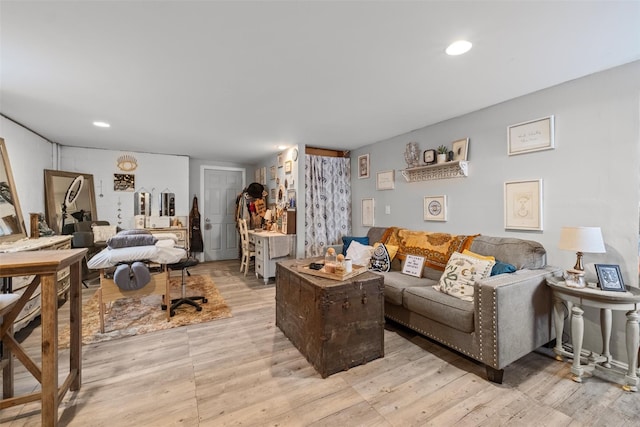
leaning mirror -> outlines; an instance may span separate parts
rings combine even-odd
[[[48,225],[58,234],[71,234],[73,230],[73,224],[84,221],[91,221],[97,219],[93,175],[84,173],[52,170],[45,170],[45,185],[46,217]]]
[[[4,139],[0,138],[0,243],[14,241],[26,237],[26,234],[21,210],[11,169],[8,155],[4,141]]]

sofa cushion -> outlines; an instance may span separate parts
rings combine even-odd
[[[434,290],[432,286],[422,286],[418,287],[408,287],[404,289],[403,296],[403,306],[411,311],[438,322],[466,333],[470,333],[474,331],[474,303],[462,300]]]
[[[402,274],[396,271],[392,271],[388,272],[384,272],[378,273],[384,276],[384,296],[386,301],[395,305],[403,305],[403,290],[410,287],[430,287],[436,284],[437,282],[428,279],[420,278]]]
[[[515,238],[486,236],[482,235],[475,238],[471,244],[470,250],[476,253],[484,255],[490,255],[503,262],[514,265],[518,270],[523,269],[539,269],[545,267],[546,263],[546,252],[544,248],[540,243],[533,241]]]
[[[496,260],[496,264],[492,267],[491,276],[493,276],[506,273],[512,273],[516,271],[516,269],[513,265]]]
[[[474,295],[474,286],[476,281],[488,277],[495,262],[489,259],[483,259],[476,257],[455,252],[450,258],[438,284],[433,288],[437,290],[467,301],[473,301]]]

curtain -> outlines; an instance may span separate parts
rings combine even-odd
[[[351,230],[351,195],[350,182],[351,178],[349,158],[342,158],[305,155],[305,256],[309,257],[323,255],[329,245],[340,243],[342,236],[350,234]]]

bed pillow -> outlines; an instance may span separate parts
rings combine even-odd
[[[94,237],[94,242],[105,242],[117,233],[117,226],[105,225],[101,226],[97,225],[92,226],[92,230]]]
[[[112,249],[116,249],[126,247],[142,246],[146,246],[155,245],[157,241],[156,237],[148,233],[142,234],[124,234],[121,232],[112,237],[107,240],[108,247]]]
[[[474,286],[476,281],[489,277],[490,273],[495,261],[482,259],[472,256],[463,254],[458,252],[454,252],[448,262],[438,284],[434,286],[434,289],[461,299],[465,301],[473,301],[474,295]]]
[[[364,245],[357,241],[353,241],[349,246],[349,248],[347,251],[346,258],[351,259],[353,265],[368,266],[372,255],[374,250],[373,246]]]
[[[370,244],[368,236],[360,237],[348,236],[344,236],[342,237],[343,247],[343,255],[347,256],[346,255],[349,247],[353,241],[359,242],[361,244],[367,246]]]

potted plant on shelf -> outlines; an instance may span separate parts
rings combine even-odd
[[[439,164],[448,162],[447,161],[447,155],[449,150],[448,149],[445,145],[440,145],[437,149],[437,163]]]

